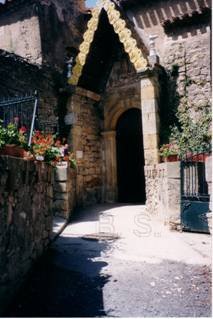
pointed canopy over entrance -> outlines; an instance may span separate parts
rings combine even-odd
[[[147,50],[140,39],[138,42],[137,34],[135,34],[130,25],[127,18],[124,17],[119,7],[111,0],[100,0],[100,2],[92,11],[92,16],[88,23],[86,31],[83,36],[83,41],[80,46],[79,51],[73,71],[69,81],[70,84],[75,85],[79,85],[84,87],[85,77],[86,76],[89,83],[91,75],[91,68],[96,68],[95,75],[93,71],[93,77],[96,82],[100,82],[102,80],[99,72],[107,72],[106,68],[111,62],[110,58],[115,54],[115,49],[122,44],[124,50],[128,56],[136,71],[138,71],[146,69],[148,63],[147,56]],[[90,87],[89,90],[97,91]],[[84,73],[87,73],[83,78]]]

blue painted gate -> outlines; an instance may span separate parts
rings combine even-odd
[[[209,202],[208,185],[206,181],[205,172],[205,159],[199,161],[195,161],[192,159],[186,159],[181,162],[181,221],[183,230],[199,232],[209,233],[208,217],[209,209]]]

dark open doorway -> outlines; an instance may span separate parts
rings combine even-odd
[[[118,191],[118,201],[122,202],[141,203],[145,203],[146,198],[145,189],[144,162],[144,153],[143,144],[142,129],[141,110],[133,108],[129,110],[122,114],[118,121],[116,131],[117,157],[117,169]]]

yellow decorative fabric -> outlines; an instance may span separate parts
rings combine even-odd
[[[76,59],[76,64],[73,69],[72,75],[68,82],[73,85],[77,85],[80,77],[82,73],[83,67],[85,65],[87,56],[89,52],[92,41],[93,41],[95,32],[97,29],[99,21],[100,12],[104,9],[107,13],[110,24],[113,26],[114,30],[118,35],[120,40],[124,47],[124,49],[127,53],[136,70],[145,69],[147,66],[147,60],[142,51],[138,48],[136,40],[133,37],[132,32],[128,28],[124,19],[121,18],[121,14],[116,8],[115,4],[109,0],[100,0],[99,4],[92,10],[92,16],[87,25],[87,29],[83,37],[83,41],[79,49],[79,53]]]

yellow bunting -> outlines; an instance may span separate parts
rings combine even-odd
[[[109,20],[110,24],[113,26],[114,30],[118,35],[121,42],[124,46],[125,51],[127,52],[130,58],[130,60],[133,64],[137,71],[138,70],[144,68],[146,68],[147,64],[147,60],[143,57],[143,55],[141,51],[137,46],[137,42],[136,41],[133,37],[131,32],[127,27],[125,22],[121,17],[120,12],[116,9],[115,4],[108,0],[102,0],[102,3],[107,13]]]
[[[84,39],[79,48],[79,53],[76,59],[76,64],[73,69],[71,77],[68,82],[73,85],[77,85],[87,58],[93,39],[99,23],[100,12],[104,9],[107,13],[110,24],[113,26],[114,30],[118,35],[120,40],[124,47],[124,49],[127,53],[136,70],[146,69],[147,64],[147,60],[144,56],[142,51],[138,48],[136,40],[133,38],[132,33],[127,27],[125,20],[121,18],[121,14],[116,8],[115,4],[109,0],[101,0],[99,4],[92,10],[92,16],[87,25],[87,29],[83,36],[83,40]]]
[[[92,16],[90,20],[88,21],[86,33],[85,31],[83,38],[84,39],[79,48],[79,53],[76,59],[76,64],[73,69],[71,77],[68,81],[68,83],[73,85],[77,85],[82,72],[84,64],[85,66],[87,55],[89,52],[92,41],[93,41],[95,32],[98,26],[99,18],[99,16],[101,9],[100,7],[95,7],[92,11]]]

